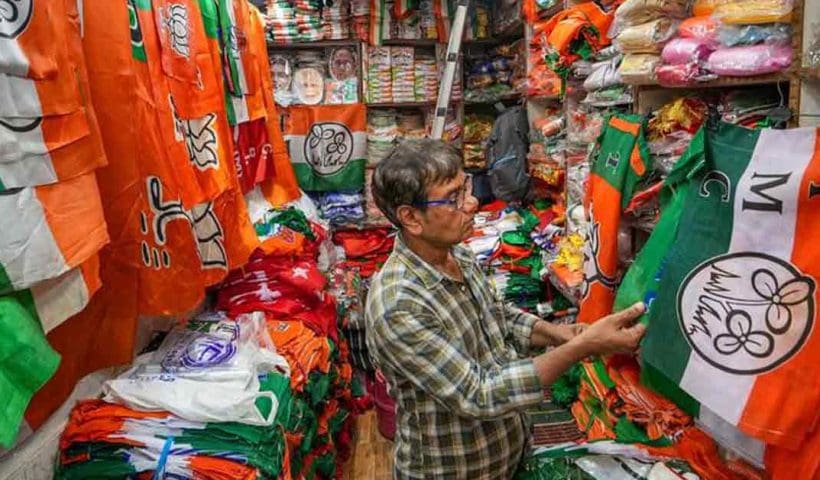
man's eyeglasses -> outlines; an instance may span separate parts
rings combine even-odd
[[[464,209],[463,208],[467,198],[472,195],[472,191],[473,183],[471,174],[467,174],[464,183],[459,190],[453,193],[450,197],[443,199],[428,200],[428,201],[415,203],[414,206],[419,207],[444,206],[453,206],[458,210]]]

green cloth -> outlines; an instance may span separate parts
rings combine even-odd
[[[2,402],[0,409],[0,446],[9,447],[14,443],[24,413],[33,395],[54,375],[60,362],[60,355],[50,347],[41,326],[37,320],[15,297],[0,297],[0,398]]]

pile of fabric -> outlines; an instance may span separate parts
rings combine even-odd
[[[369,278],[380,268],[392,252],[395,233],[391,228],[373,228],[359,231],[348,230],[335,232],[332,237],[333,243],[341,247],[344,253],[344,260],[339,264],[344,267],[358,270],[362,278]]]
[[[351,30],[351,2],[346,0],[327,3],[318,0],[303,0],[289,1],[275,0],[268,3],[266,14],[266,25],[269,38],[276,43],[308,42],[322,40],[340,40],[350,38]],[[360,5],[355,12],[361,14]]]
[[[416,102],[431,102],[436,101],[438,92],[438,66],[434,55],[425,52],[421,50],[416,50],[414,62],[414,93]]]
[[[390,109],[372,109],[368,109],[367,142],[368,167],[374,167],[391,152],[399,135],[396,110]]]
[[[366,54],[365,83],[366,81],[365,100],[368,103],[389,103],[393,101],[391,66],[391,47],[369,46],[366,50]]]
[[[265,21],[267,35],[271,42],[285,44],[301,41],[299,25],[296,16],[296,10],[290,0],[276,0],[268,2]]]
[[[435,101],[437,96],[439,75],[439,67],[434,56],[429,52],[411,47],[377,47],[373,46],[367,48],[366,85],[366,102],[371,103],[406,103]]]
[[[546,63],[548,67],[562,78],[566,79],[569,75],[573,63],[580,59],[589,59],[593,54],[609,45],[610,41],[606,35],[613,20],[613,14],[605,12],[595,3],[590,1],[576,5],[564,10],[547,20],[538,22],[533,25],[533,41],[542,47],[546,54]]]
[[[364,206],[364,194],[357,193],[325,192],[316,196],[315,200],[318,206],[321,218],[325,220],[334,226],[357,224],[365,219]]]
[[[391,62],[390,66],[393,101],[398,103],[415,102],[415,72],[414,47],[391,47],[391,52],[390,56]]]

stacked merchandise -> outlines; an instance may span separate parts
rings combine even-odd
[[[325,193],[317,194],[315,200],[318,206],[321,218],[329,223],[333,226],[354,225],[362,222],[365,218],[363,193],[356,193],[326,192]]]
[[[366,94],[365,101],[368,103],[388,103],[393,102],[391,66],[391,47],[367,46],[366,69]]]
[[[368,109],[367,143],[368,167],[373,168],[391,152],[399,135],[399,130],[397,122],[397,114],[395,110],[389,109],[390,110],[374,109]]]
[[[391,227],[366,229],[360,231],[346,230],[337,231],[332,235],[333,243],[343,249],[344,259],[339,265],[343,267],[357,270],[363,279],[369,279],[384,263],[392,252],[395,234]]]
[[[529,97],[550,97],[557,96],[562,90],[562,83],[561,78],[547,65],[547,49],[548,47],[546,35],[533,35],[528,46],[528,55],[529,71],[527,79],[526,95]],[[534,22],[533,29],[538,28]]]
[[[291,0],[274,0],[268,2],[265,21],[268,39],[273,42],[279,44],[284,44],[293,43],[301,40],[295,9]]]
[[[526,77],[526,68],[522,41],[500,46],[489,51],[467,56],[467,72],[465,99],[469,102],[493,102],[522,92]]]
[[[1,216],[5,220],[1,288],[3,300],[5,335],[2,357],[16,359],[1,366],[2,394],[9,404],[0,418],[1,444],[11,445],[27,405],[26,422],[33,431],[40,427],[68,396],[79,379],[94,370],[131,361],[139,317],[169,316],[192,311],[204,301],[206,288],[220,282],[230,269],[241,267],[259,245],[242,193],[255,194],[268,203],[284,203],[299,194],[277,122],[261,14],[245,0],[234,0],[224,15],[216,15],[215,4],[186,1],[179,5],[86,1],[84,7],[100,14],[83,18],[72,1],[29,5],[24,28],[9,34],[0,47],[0,80],[15,92],[0,106],[3,134],[2,184],[5,189]],[[42,43],[57,37],[66,41]],[[25,366],[20,377],[18,360]]]
[[[322,40],[324,35],[323,24],[321,14],[323,3],[321,0],[296,0],[294,3],[296,20],[299,31],[299,41],[306,42]]]
[[[351,19],[351,4],[350,0],[341,0],[333,2],[325,2],[321,12],[323,35],[323,40],[341,40],[350,38],[351,31],[350,27]]]
[[[530,146],[527,158],[529,173],[533,181],[533,187],[537,198],[548,198],[554,201],[563,203],[565,178],[565,164],[564,153],[566,146],[563,111],[556,107],[545,107],[543,111],[532,115],[532,126],[530,130]]]
[[[487,39],[493,37],[490,28],[492,24],[492,14],[493,4],[488,0],[478,0],[471,3],[467,18],[465,19],[464,34],[464,40],[471,41]]]
[[[399,114],[397,118],[398,136],[403,139],[420,139],[426,137],[425,117],[421,111],[415,110],[406,110]]]
[[[649,2],[642,0],[627,0],[617,10],[608,34],[613,40],[613,44],[624,56],[619,72],[624,82],[632,84],[644,84],[654,82],[655,68],[661,61],[660,55],[665,45],[676,33],[680,20],[688,15],[691,4],[690,0],[653,0]]]
[[[407,103],[416,101],[415,92],[415,71],[414,48],[410,47],[392,47],[390,55],[391,89],[394,103]]]
[[[368,41],[370,33],[370,0],[351,0],[350,3],[351,24],[350,28],[351,34],[351,38],[366,42]]]
[[[418,50],[415,52],[414,75],[414,93],[416,102],[431,102],[436,101],[438,92],[438,69],[436,60],[434,55]]]
[[[492,131],[494,119],[491,115],[469,114],[465,116],[463,152],[463,168],[470,170],[486,170],[488,167],[485,153],[488,140]]]

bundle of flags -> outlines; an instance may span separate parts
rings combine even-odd
[[[35,430],[70,393],[78,379],[95,369],[130,361],[138,316],[173,315],[191,311],[203,301],[206,287],[220,282],[230,270],[243,264],[260,244],[251,224],[243,193],[255,193],[270,204],[282,204],[300,195],[276,117],[261,14],[245,0],[217,3],[188,0],[164,0],[153,2],[85,2],[84,11],[96,14],[82,17],[75,2],[35,3],[5,26],[0,47],[0,87],[5,99],[0,107],[0,227],[0,293],[4,312],[0,325],[14,328],[0,355],[15,360],[0,365],[0,390],[11,406],[0,415],[0,445],[12,444],[27,405],[25,420]],[[47,42],[48,37],[66,41]]]

